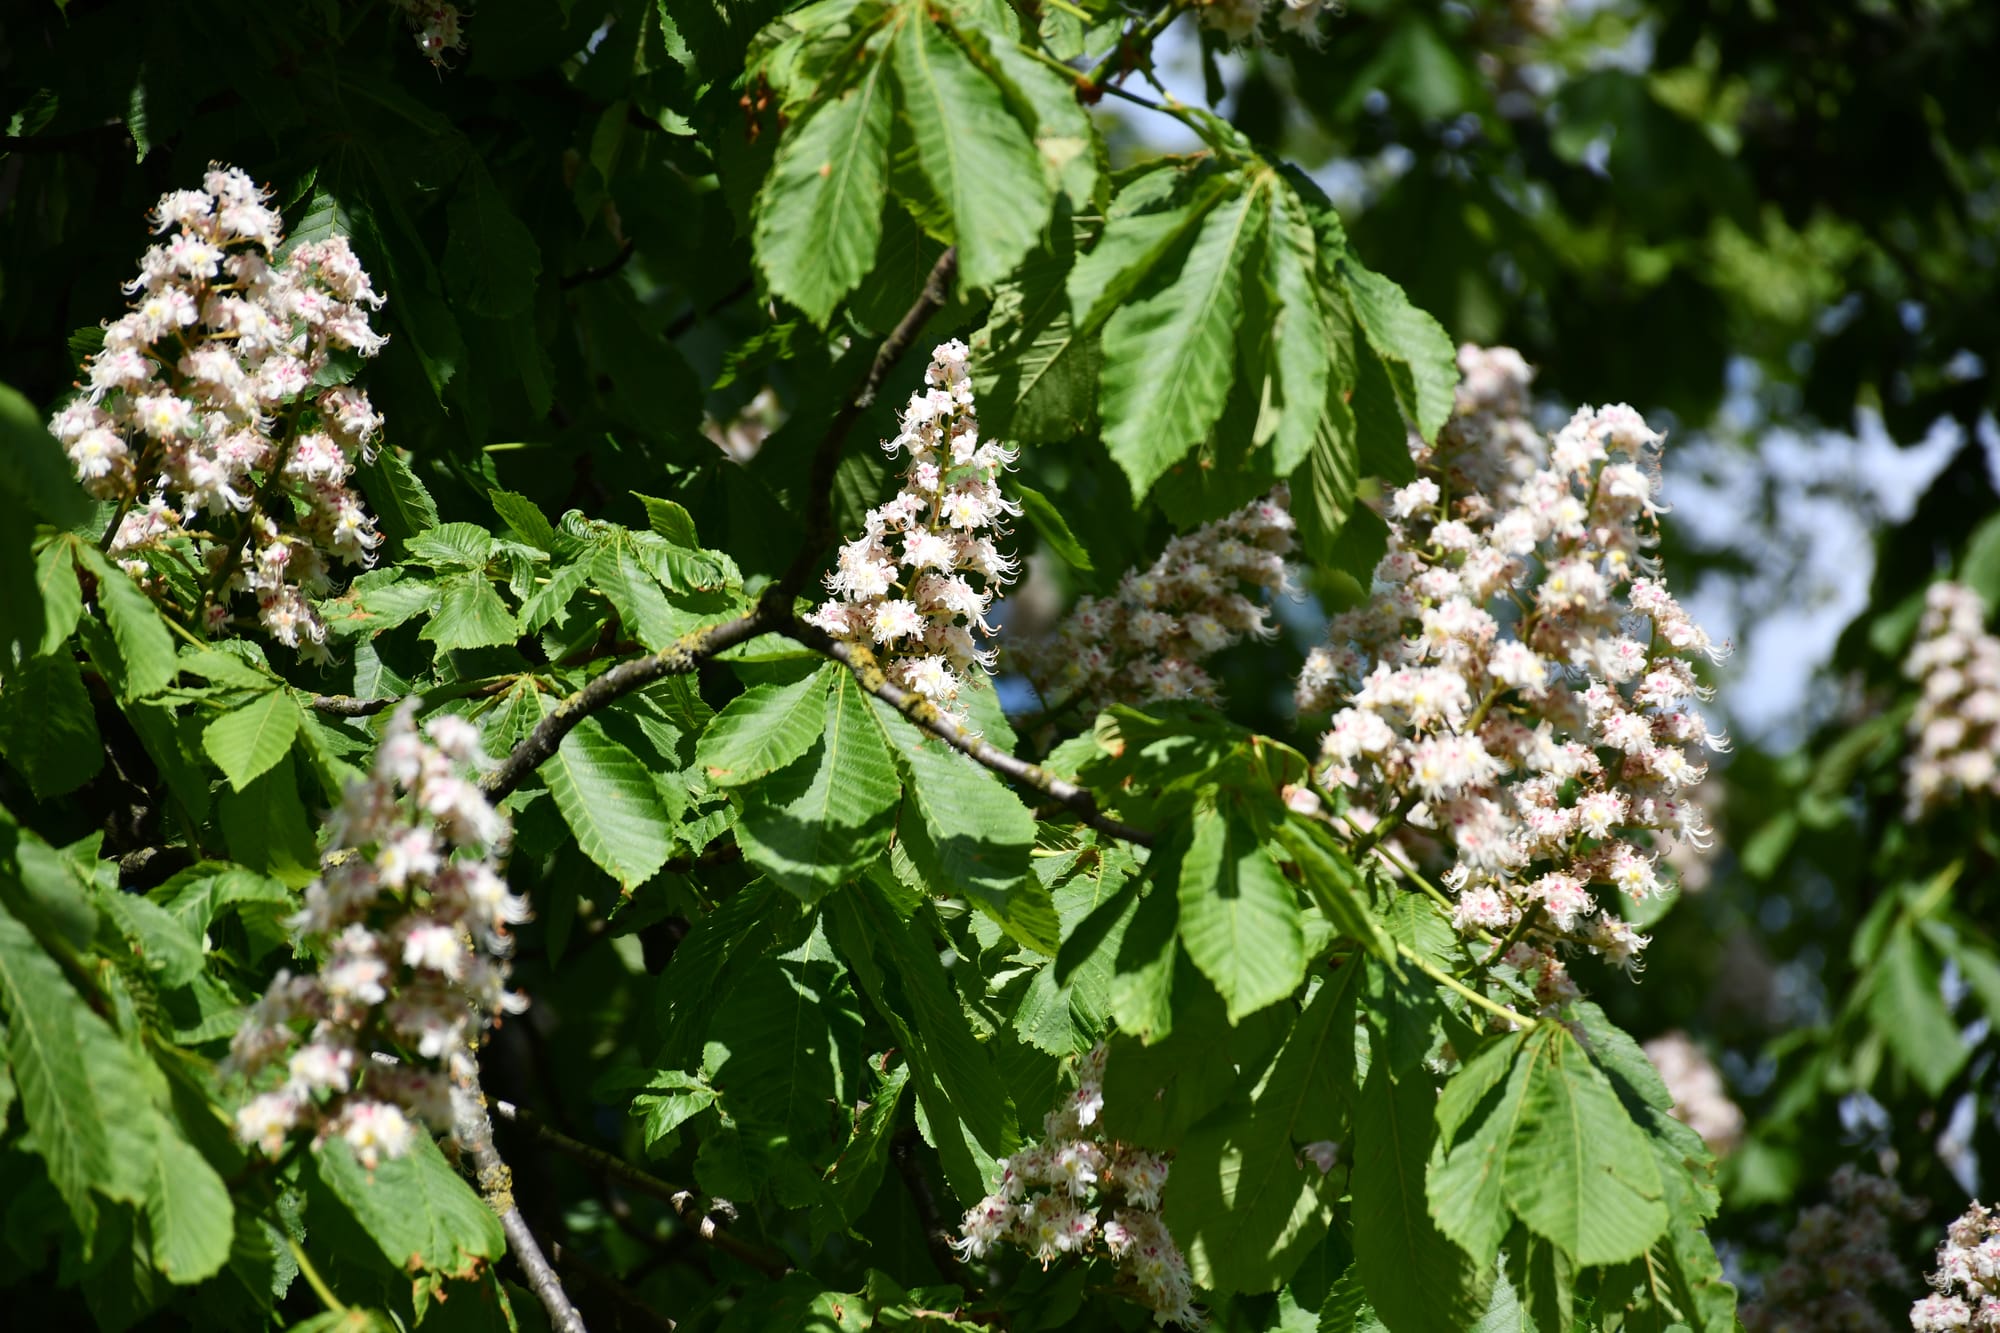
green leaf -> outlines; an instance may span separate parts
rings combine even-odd
[[[919,936],[916,923],[901,920],[877,886],[866,880],[827,901],[835,942],[878,1011],[889,1024],[912,1067],[916,1094],[953,1191],[962,1198],[976,1199],[986,1192],[991,1160],[1010,1149],[1014,1141],[1007,1091],[986,1049],[974,1035],[932,941]]]
[[[239,792],[288,754],[300,726],[299,708],[286,689],[276,689],[261,694],[213,719],[203,731],[203,747]]]
[[[1970,1054],[1944,1002],[1937,960],[1907,923],[1899,923],[1889,934],[1865,981],[1867,1014],[1877,1030],[1892,1037],[1889,1044],[1899,1062],[1933,1098],[1941,1095]]]
[[[673,851],[673,825],[646,765],[630,750],[611,738],[596,717],[586,717],[563,739],[557,751],[539,770],[565,822],[576,836],[579,848],[624,887],[631,890],[651,879]],[[545,711],[555,707],[545,699]]]
[[[1051,246],[1031,256],[1009,281],[996,289],[986,325],[974,335],[972,371],[983,423],[999,437],[1028,442],[1068,440],[1091,429],[1095,422],[1099,368],[1097,339],[1077,334],[1064,284],[1074,259],[1072,229],[1059,214]]]
[[[158,1143],[145,1203],[151,1239],[153,1265],[174,1284],[185,1285],[203,1281],[220,1271],[232,1251],[236,1221],[227,1186],[206,1159],[162,1118],[158,1128]]]
[[[1478,1265],[1434,1226],[1425,1202],[1425,1169],[1435,1135],[1433,1091],[1422,1076],[1391,1081],[1385,1062],[1375,1061],[1370,1069],[1355,1111],[1354,1162],[1351,1181],[1353,1241],[1357,1269],[1366,1293],[1383,1322],[1397,1331],[1466,1328],[1477,1318],[1482,1304]]]
[[[1207,214],[1176,272],[1157,271],[1107,320],[1102,334],[1101,409],[1104,444],[1130,480],[1134,497],[1143,496],[1155,481],[1205,439],[1220,416],[1235,377],[1237,328],[1243,309],[1242,270],[1263,226],[1266,205],[1262,191],[1250,190],[1223,201]]]
[[[405,543],[407,554],[411,560],[440,569],[483,569],[495,553],[497,544],[490,532],[476,524],[465,522],[440,523],[413,536]]]
[[[35,581],[44,612],[45,624],[39,651],[44,654],[52,653],[62,646],[75,630],[81,611],[82,597],[73,554],[73,539],[58,537],[43,548],[36,559]]]
[[[1301,816],[1291,816],[1276,830],[1276,842],[1297,868],[1308,891],[1331,925],[1344,936],[1355,940],[1369,952],[1386,961],[1394,957],[1394,944],[1369,906],[1362,876],[1345,849],[1338,844],[1324,825]]]
[[[96,775],[103,766],[104,752],[92,704],[72,653],[61,647],[57,652],[24,660],[7,674],[0,690],[0,754],[24,777],[37,798],[44,800],[71,792]]]
[[[698,742],[697,764],[713,783],[732,787],[764,777],[802,757],[822,732],[828,686],[837,667],[828,666],[794,683],[754,685],[729,703],[715,717]]]
[[[865,65],[852,85],[836,98],[818,101],[807,116],[784,132],[755,210],[753,235],[757,263],[772,291],[801,310],[817,324],[825,325],[840,301],[871,269],[881,234],[881,219],[887,184],[892,109],[884,58],[863,52]]]
[[[488,492],[488,499],[496,514],[513,534],[522,541],[540,550],[553,553],[557,548],[556,530],[537,506],[525,496],[507,490],[495,489]]]
[[[1084,573],[1093,572],[1093,565],[1089,554],[1052,502],[1040,492],[1022,483],[1015,483],[1012,488],[1028,520],[1053,552],[1068,565]]]
[[[634,496],[640,501],[646,512],[650,531],[675,545],[691,549],[701,549],[695,524],[688,510],[677,502],[633,492]]]
[[[372,511],[376,514],[383,532],[393,540],[402,541],[438,523],[439,517],[435,502],[424,485],[394,448],[383,447],[372,462],[364,460],[357,465],[356,476]]]
[[[51,1180],[86,1239],[94,1234],[97,1209],[93,1194],[132,1204],[142,1200],[157,1116],[148,1099],[130,1048],[85,1004],[24,924],[0,907],[0,997],[8,1022],[8,1059],[34,1149],[43,1160]]]
[[[592,579],[617,612],[624,631],[651,651],[659,651],[679,637],[676,613],[658,584],[641,566],[629,548],[623,542],[611,542],[599,547],[591,561]]]
[[[177,672],[174,641],[152,600],[117,566],[93,546],[79,543],[75,548],[97,583],[95,599],[109,626],[117,660],[103,665],[117,686],[120,697],[127,701],[142,699],[169,686]]]
[[[1304,978],[1304,941],[1296,894],[1248,824],[1207,806],[1194,815],[1192,841],[1182,864],[1178,884],[1181,939],[1190,957],[1224,997],[1231,1023],[1292,993]]]
[[[678,1070],[668,1069],[656,1072],[633,1096],[629,1112],[642,1121],[644,1142],[649,1151],[681,1124],[715,1103],[718,1093],[702,1079]]]
[[[1426,1183],[1430,1212],[1441,1230],[1483,1266],[1491,1263],[1513,1222],[1505,1200],[1504,1155],[1522,1121],[1529,1087],[1530,1062],[1517,1061],[1523,1039],[1515,1035],[1487,1043],[1452,1076],[1438,1102],[1438,1139]]]
[[[483,574],[469,573],[452,577],[441,584],[441,592],[435,613],[419,632],[418,638],[435,643],[441,651],[510,645],[521,635],[520,625]]]
[[[852,1135],[824,1177],[828,1187],[814,1204],[811,1219],[815,1250],[832,1233],[855,1226],[876,1195],[891,1151],[891,1143],[911,1076],[911,1066],[906,1061],[885,1072],[863,1109],[856,1108]]]
[[[1218,201],[1240,189],[1240,178],[1216,174],[1202,179],[1191,191],[1186,188],[1193,176],[1168,167],[1155,168],[1126,183],[1111,203],[1104,226],[1090,250],[1077,258],[1067,274],[1066,287],[1074,336],[1080,339],[1094,335],[1152,273],[1199,225]]]
[[[1034,143],[1008,109],[1000,89],[980,72],[962,51],[917,10],[904,24],[892,47],[900,108],[908,127],[919,168],[949,216],[962,284],[971,289],[988,290],[1008,276],[1034,244],[1048,220],[1053,194]]]
[[[1025,945],[1052,957],[1059,947],[1060,925],[1047,892],[1028,879],[1028,866],[1035,835],[1034,817],[1017,795],[990,770],[912,724],[886,704],[869,699],[882,736],[893,747],[906,779],[906,811],[901,830],[912,861],[934,894],[962,894]]]
[[[279,762],[242,789],[221,792],[219,814],[230,857],[248,867],[265,872],[296,888],[310,882],[317,874],[318,851],[298,789],[295,771],[291,762]]]
[[[1165,1219],[1186,1250],[1197,1284],[1214,1291],[1265,1291],[1287,1281],[1325,1233],[1344,1179],[1329,1176],[1298,1153],[1295,1144],[1346,1137],[1347,1115],[1354,1099],[1354,1010],[1351,966],[1337,981],[1319,984],[1253,1096],[1248,1116],[1215,1116],[1191,1133],[1178,1150]]]
[[[1530,1036],[1520,1058],[1532,1065],[1518,1126],[1503,1158],[1507,1204],[1531,1230],[1551,1241],[1580,1267],[1614,1263],[1639,1256],[1665,1231],[1668,1221],[1658,1169],[1646,1137],[1633,1122],[1611,1085],[1567,1029],[1549,1023]]]
[[[1270,342],[1277,424],[1270,442],[1273,469],[1282,475],[1291,472],[1310,456],[1322,440],[1332,376],[1327,333],[1316,282],[1317,255],[1314,234],[1303,204],[1286,184],[1272,186],[1272,217],[1265,248],[1265,277],[1279,304]]]
[[[1349,254],[1337,261],[1351,300],[1354,315],[1369,344],[1386,365],[1398,404],[1426,441],[1434,441],[1437,430],[1448,420],[1453,410],[1458,375],[1455,350],[1449,335],[1434,318],[1412,305],[1398,284],[1368,270]]]
[[[426,1270],[468,1278],[478,1273],[481,1260],[496,1260],[506,1247],[499,1219],[444,1158],[428,1134],[420,1131],[406,1156],[380,1161],[372,1172],[361,1165],[344,1139],[333,1135],[314,1155],[317,1176],[374,1240],[393,1268],[409,1271]]]
[[[525,314],[533,304],[542,260],[533,234],[502,198],[487,168],[475,159],[466,171],[448,209],[448,227],[442,270],[446,285],[460,304],[472,313],[494,319],[508,319]]]
[[[67,457],[30,401],[13,388],[0,383],[0,486],[29,505],[43,520],[64,528],[81,522],[90,512],[90,503],[76,483]]]
[[[887,845],[900,786],[894,760],[868,708],[869,700],[849,672],[837,670],[830,677],[819,736],[799,759],[747,788],[736,836],[748,859],[802,899],[811,901],[843,883],[880,856]]]
[[[186,921],[149,899],[122,892],[106,892],[98,896],[105,912],[115,922],[142,966],[155,977],[160,986],[169,990],[188,985],[201,973],[205,962],[201,938],[191,931]]]

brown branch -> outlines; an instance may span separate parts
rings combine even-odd
[[[309,700],[309,704],[315,711],[332,716],[350,718],[372,716],[391,709],[403,701],[401,697],[365,698],[343,695],[316,695]]]
[[[755,289],[754,278],[747,277],[728,292],[719,297],[705,309],[690,309],[668,324],[661,335],[669,341],[675,341],[696,326],[701,320],[719,312]]]
[[[635,253],[636,246],[634,241],[627,239],[612,259],[600,265],[589,267],[574,273],[562,276],[559,280],[559,287],[565,291],[582,284],[603,279],[615,275],[628,263]]]
[[[664,650],[612,666],[566,699],[532,729],[485,779],[482,788],[495,801],[516,789],[539,765],[554,754],[565,737],[591,713],[636,690],[668,676],[693,672],[701,661],[769,630],[775,617],[768,598],[738,618],[690,632]]]
[[[566,1294],[559,1279],[514,1202],[511,1173],[494,1144],[492,1123],[480,1083],[476,1055],[467,1055],[472,1062],[470,1086],[454,1093],[455,1132],[459,1142],[474,1160],[481,1196],[500,1218],[510,1250],[549,1317],[552,1326],[559,1333],[588,1333],[584,1321]]]
[[[946,248],[933,266],[918,297],[878,349],[858,389],[836,412],[814,455],[806,490],[805,533],[800,551],[775,586],[787,603],[804,587],[819,559],[836,538],[833,523],[833,495],[835,479],[845,440],[855,421],[875,400],[885,379],[915,340],[925,323],[948,302],[957,271],[958,259],[955,246]]]
[[[588,1166],[615,1181],[668,1204],[680,1218],[693,1224],[701,1239],[734,1258],[776,1279],[792,1271],[793,1265],[780,1254],[754,1246],[723,1231],[715,1218],[721,1208],[702,1208],[693,1191],[675,1185],[634,1166],[618,1156],[577,1140],[546,1124],[532,1112],[505,1101],[495,1101],[494,1108],[500,1116],[531,1134],[536,1140]]]
[[[836,639],[816,627],[792,618],[770,628],[846,665],[865,690],[894,707],[909,720],[1012,783],[1031,790],[1066,808],[1081,822],[1101,832],[1136,845],[1151,846],[1155,835],[1100,813],[1094,796],[1087,790],[1000,749],[943,716],[930,701],[889,681],[865,647]]]

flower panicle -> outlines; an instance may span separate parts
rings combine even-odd
[[[1913,1303],[1909,1319],[1913,1333],[2000,1333],[2000,1211],[1973,1201],[1964,1213],[1947,1227],[1945,1238],[1936,1251],[1936,1269],[1928,1276],[1933,1293]]]
[[[1681,841],[1705,846],[1709,828],[1690,791],[1706,776],[1706,753],[1727,747],[1694,705],[1709,696],[1695,665],[1724,654],[1669,592],[1657,563],[1661,438],[1627,405],[1581,409],[1549,440],[1527,418],[1532,372],[1516,351],[1462,347],[1457,409],[1433,448],[1411,439],[1416,478],[1386,495],[1382,508],[1390,533],[1367,603],[1332,618],[1327,643],[1310,651],[1296,687],[1301,712],[1332,712],[1322,743],[1321,777],[1346,791],[1362,826],[1394,810],[1408,814],[1399,836],[1442,864],[1461,931],[1515,937],[1504,962],[1533,977],[1544,1006],[1559,1006],[1575,996],[1559,951],[1579,946],[1631,967],[1647,941],[1618,911],[1617,894],[1640,901],[1668,891],[1657,848]]]
[[[369,324],[384,302],[343,235],[285,244],[282,220],[265,190],[237,168],[212,163],[201,188],[164,194],[149,221],[164,240],[149,247],[126,290],[133,298],[128,312],[105,326],[103,347],[86,359],[80,393],[49,422],[87,492],[126,505],[109,547],[128,573],[162,596],[166,590],[143,557],[182,542],[222,586],[205,607],[206,632],[229,630],[232,595],[252,596],[263,629],[312,659],[325,657],[326,626],[311,601],[330,590],[332,565],[369,566],[382,539],[351,480],[357,459],[371,459],[384,422],[359,388],[325,382],[343,358],[372,358],[387,340]],[[243,537],[220,538],[199,516],[241,523]],[[267,486],[283,495],[276,505],[256,502]]]
[[[1083,1059],[1078,1088],[1045,1117],[1045,1137],[996,1162],[999,1175],[995,1190],[965,1212],[954,1248],[966,1259],[983,1258],[1007,1244],[1033,1255],[1045,1268],[1067,1255],[1109,1257],[1118,1267],[1125,1291],[1154,1312],[1156,1323],[1198,1330],[1205,1325],[1185,1258],[1159,1215],[1170,1162],[1163,1156],[1107,1139],[1102,1130],[1104,1045],[1099,1044]]]
[[[825,583],[832,597],[804,618],[835,637],[869,644],[885,653],[884,671],[897,683],[926,699],[951,721],[965,723],[958,701],[975,667],[990,673],[996,654],[981,642],[994,631],[986,616],[999,589],[1014,580],[1018,561],[996,545],[1022,510],[1000,487],[999,476],[1018,458],[1015,449],[980,435],[965,345],[955,339],[937,346],[925,374],[925,387],[913,394],[900,418],[900,431],[882,447],[906,464],[901,488],[891,500],[866,512],[863,534],[844,544]]]
[[[1917,701],[1908,725],[1913,744],[1905,763],[1905,788],[1908,817],[1922,819],[1972,795],[2000,794],[2000,639],[1985,631],[1986,609],[1978,593],[1963,585],[1942,580],[1928,588],[1916,640],[1904,662],[1904,674],[1919,686]]]
[[[1141,705],[1167,698],[1217,702],[1220,688],[1204,664],[1217,653],[1244,640],[1275,637],[1267,599],[1292,587],[1291,553],[1296,529],[1283,486],[1269,495],[1189,533],[1173,537],[1150,567],[1128,570],[1112,595],[1082,598],[1052,633],[1009,650],[1045,699],[1077,703],[1094,712],[1114,703]]]
[[[509,926],[528,919],[527,902],[510,892],[498,866],[511,836],[506,818],[488,802],[475,777],[481,756],[477,727],[448,714],[417,727],[413,702],[394,713],[368,776],[352,784],[330,822],[330,849],[290,925],[322,963],[313,975],[279,974],[231,1042],[230,1070],[267,1088],[242,1105],[235,1122],[240,1140],[276,1158],[299,1128],[312,1128],[314,1146],[339,1135],[368,1168],[409,1151],[420,1125],[444,1132],[453,1126],[452,1100],[469,1090],[476,1068],[472,1053],[486,1026],[525,1007],[525,999],[507,989]]]

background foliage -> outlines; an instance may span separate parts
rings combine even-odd
[[[891,485],[877,451],[918,362],[874,363],[908,313],[974,344],[985,430],[1023,444],[1023,541],[1064,589],[1100,590],[1179,531],[1289,480],[1321,605],[1355,597],[1381,539],[1355,498],[1402,469],[1405,422],[1430,433],[1449,409],[1453,339],[1520,346],[1552,402],[1626,400],[1697,431],[1747,381],[1759,426],[1848,426],[1866,408],[1906,442],[1946,417],[1964,437],[1905,523],[1882,532],[1870,600],[1836,654],[1840,708],[1794,749],[1739,748],[1715,802],[1726,851],[1663,921],[1642,982],[1591,976],[1585,1025],[1477,1042],[1478,1013],[1393,957],[1451,964],[1452,939],[1276,804],[1301,729],[1280,701],[1315,628],[1224,661],[1234,717],[1121,716],[1122,758],[1073,740],[1069,772],[1163,842],[1147,857],[939,748],[808,645],[770,635],[622,696],[515,781],[513,883],[534,900],[517,971],[535,1005],[489,1051],[489,1090],[532,1113],[500,1127],[520,1203],[594,1325],[905,1327],[966,1305],[1018,1328],[1140,1326],[1097,1269],[967,1271],[930,1233],[980,1194],[990,1161],[1033,1135],[1077,1056],[1109,1033],[1112,1130],[1177,1155],[1167,1214],[1225,1328],[1731,1327],[1733,1303],[1709,1241],[1753,1291],[1794,1211],[1842,1162],[1886,1163],[1938,1208],[1904,1240],[1911,1266],[1993,1157],[1994,840],[1982,807],[1913,828],[1901,820],[1902,656],[1923,583],[1947,570],[2000,603],[2000,522],[1985,448],[1997,392],[1995,12],[1977,3],[1605,6],[1544,37],[1501,4],[1354,3],[1321,43],[1199,53],[1212,107],[1171,110],[1198,152],[1151,156],[1144,107],[1093,95],[1113,75],[1139,90],[1154,27],[1110,4],[481,0],[465,57],[440,75],[385,4],[19,7],[0,22],[7,127],[0,173],[1,634],[0,817],[0,1277],[21,1316],[58,1325],[292,1326],[325,1308],[291,1253],[307,1250],[337,1302],[406,1325],[539,1322],[490,1216],[443,1155],[423,1152],[370,1181],[336,1154],[257,1167],[229,1139],[213,1060],[290,945],[282,920],[317,861],[316,818],[371,752],[375,724],[324,705],[414,693],[477,719],[496,757],[601,672],[798,592],[816,552]],[[335,605],[336,666],[191,646],[96,550],[103,524],[39,426],[120,298],[153,201],[219,159],[271,183],[290,223],[345,231],[390,299],[368,385],[395,447],[362,479],[390,555]],[[1631,1041],[1678,1027],[1720,1052],[1751,1131],[1714,1178]],[[1270,911],[1221,923],[1196,875],[1242,851]],[[744,463],[703,434],[748,414],[777,426]],[[1669,541],[1675,576],[1733,574],[1734,556]],[[551,1133],[616,1153],[622,1173],[556,1148]],[[997,747],[1039,756],[992,710],[979,719]],[[1625,1191],[1560,1187],[1636,1161]],[[1299,1144],[1341,1142],[1332,1172],[1301,1166]],[[1446,1081],[1424,1059],[1447,1042],[1466,1063]]]

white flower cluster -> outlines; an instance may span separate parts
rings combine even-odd
[[[1081,703],[1093,714],[1114,701],[1139,705],[1159,699],[1215,700],[1218,685],[1201,664],[1216,653],[1248,637],[1268,640],[1277,633],[1267,620],[1267,607],[1245,593],[1261,589],[1276,593],[1290,586],[1285,556],[1292,550],[1295,525],[1288,509],[1289,495],[1282,486],[1274,494],[1173,540],[1148,569],[1126,571],[1114,596],[1083,598],[1051,635],[1013,650],[1031,681],[1053,710]]]
[[[1974,1201],[1964,1214],[1951,1223],[1936,1255],[1937,1269],[1928,1278],[1935,1292],[1913,1304],[1910,1317],[1913,1333],[2000,1333],[2000,1213]]]
[[[1746,1125],[1743,1111],[1729,1096],[1719,1071],[1703,1050],[1682,1031],[1671,1031],[1644,1043],[1643,1050],[1654,1065],[1673,1100],[1672,1114],[1693,1129],[1716,1155],[1726,1155],[1740,1143]]]
[[[1313,39],[1317,37],[1320,17],[1327,12],[1339,13],[1339,0],[1199,0],[1198,13],[1202,24],[1221,35],[1225,41],[1237,43],[1251,41],[1257,37],[1267,14],[1274,14],[1280,30]]]
[[[1696,681],[1692,659],[1722,654],[1672,598],[1647,550],[1656,542],[1657,436],[1630,407],[1582,408],[1546,447],[1525,417],[1531,372],[1516,352],[1465,347],[1457,411],[1432,450],[1412,439],[1419,477],[1387,496],[1388,550],[1375,569],[1370,601],[1332,619],[1329,645],[1311,651],[1296,688],[1300,711],[1335,710],[1323,743],[1326,781],[1348,789],[1363,818],[1399,819],[1441,843],[1461,931],[1524,932],[1508,962],[1538,976],[1550,1002],[1570,989],[1555,947],[1581,944],[1623,965],[1647,942],[1614,909],[1601,909],[1593,885],[1643,899],[1664,891],[1655,844],[1681,836],[1700,843],[1709,831],[1688,790],[1705,776],[1702,752],[1725,747],[1689,702],[1708,693]]]
[[[1973,793],[2000,793],[2000,639],[1984,631],[1986,610],[1977,592],[1954,582],[1937,582],[1928,589],[1917,640],[1904,663],[1904,673],[1919,685],[1919,696],[1908,727],[1916,743],[1906,762],[1906,790],[1909,818],[1920,818]]]
[[[1001,492],[997,477],[1017,456],[1013,448],[980,437],[964,344],[954,339],[936,347],[925,377],[927,387],[913,394],[902,416],[900,433],[882,447],[909,460],[901,489],[892,500],[867,512],[864,535],[840,547],[837,568],[825,580],[834,597],[804,618],[834,636],[887,649],[884,669],[892,680],[931,702],[947,719],[964,723],[955,703],[974,664],[990,672],[995,654],[974,639],[994,632],[985,617],[998,587],[1010,581],[1018,564],[994,545],[1021,508]]]
[[[250,1078],[284,1061],[282,1084],[249,1100],[236,1115],[238,1138],[275,1158],[298,1127],[313,1126],[315,1146],[333,1134],[345,1138],[365,1167],[408,1151],[420,1122],[441,1131],[452,1127],[451,1091],[473,1077],[472,1042],[490,1021],[526,1006],[523,997],[506,990],[508,925],[527,919],[527,903],[510,892],[495,863],[509,842],[509,827],[470,775],[481,756],[477,728],[459,717],[438,716],[417,730],[412,702],[392,716],[368,778],[354,783],[329,821],[330,849],[291,924],[323,962],[316,975],[279,974],[232,1042],[230,1066]]]
[[[1045,1268],[1062,1256],[1103,1254],[1115,1261],[1138,1302],[1154,1311],[1156,1324],[1200,1328],[1206,1323],[1194,1300],[1187,1262],[1161,1219],[1159,1209],[1170,1166],[1164,1157],[1105,1140],[1091,1129],[1100,1119],[1105,1046],[1099,1045],[1085,1058],[1078,1089],[1045,1118],[1045,1138],[1000,1161],[999,1187],[965,1213],[956,1247],[966,1258],[983,1258],[1004,1243],[1029,1251]]]
[[[1786,1242],[1786,1259],[1767,1279],[1759,1299],[1741,1308],[1739,1316],[1748,1333],[1890,1333],[1891,1322],[1878,1311],[1871,1291],[1877,1287],[1908,1290],[1914,1280],[1894,1250],[1891,1225],[1921,1217],[1923,1206],[1907,1197],[1892,1181],[1842,1166],[1829,1183],[1832,1200],[1803,1210]]]
[[[315,385],[336,349],[372,357],[387,339],[370,328],[368,312],[384,304],[343,236],[298,244],[279,258],[283,226],[266,193],[240,170],[213,165],[200,188],[164,195],[153,218],[155,231],[174,234],[144,254],[131,310],[105,328],[104,347],[86,361],[86,390],[50,421],[88,492],[126,506],[110,548],[136,578],[148,578],[141,552],[190,542],[198,577],[220,584],[202,610],[209,633],[227,628],[229,593],[253,593],[262,624],[278,641],[322,657],[326,628],[308,598],[328,590],[328,556],[352,565],[369,563],[380,538],[360,498],[347,484],[357,455],[369,454],[383,423],[362,391]],[[275,505],[255,502],[266,484],[283,493]]]
[[[447,54],[464,50],[466,45],[464,30],[465,13],[452,3],[437,3],[433,0],[394,0],[395,5],[402,11],[420,49],[433,64],[443,66]]]

